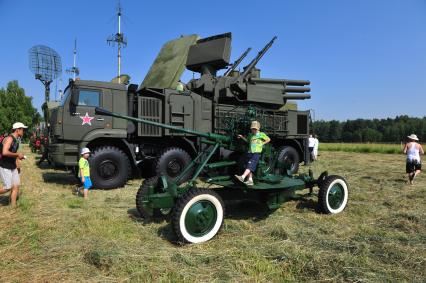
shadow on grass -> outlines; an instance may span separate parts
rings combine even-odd
[[[143,223],[144,225],[152,223],[162,223],[164,222],[168,224],[164,225],[158,229],[157,234],[160,237],[164,239],[173,244],[179,245],[178,244],[177,239],[174,232],[173,231],[172,226],[170,221],[170,215],[169,215],[162,217],[157,217],[149,219],[144,219],[140,214],[136,208],[131,208],[127,210],[128,216],[128,217],[134,221],[139,223]]]
[[[131,208],[127,210],[128,216],[131,219],[136,222],[140,222],[145,223],[145,221],[141,216],[136,208]]]
[[[35,163],[38,168],[41,169],[51,169],[54,167],[49,163],[47,162],[49,161],[44,161],[41,163],[39,163],[38,161]]]
[[[1,195],[0,198],[0,206],[8,206],[10,201],[9,194],[5,195]]]
[[[179,243],[175,233],[174,232],[171,223],[167,223],[169,224],[163,226],[158,229],[157,234],[160,238],[162,238],[175,245],[181,245],[181,243]]]
[[[263,220],[267,218],[273,211],[269,210],[266,204],[253,200],[225,200],[225,218],[237,220],[243,220],[250,219],[255,222]]]
[[[298,202],[296,206],[297,209],[302,210],[310,210],[315,212],[319,212],[318,207],[318,202],[311,199],[301,198],[297,200],[294,201]]]
[[[64,185],[74,185],[79,184],[78,180],[70,173],[66,172],[61,173],[51,172],[47,172],[42,174],[42,175],[44,182],[48,183],[52,183]]]

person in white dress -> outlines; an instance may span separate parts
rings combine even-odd
[[[415,134],[410,134],[412,135],[408,136],[407,135],[408,141],[405,145],[403,152],[407,155],[406,162],[406,171],[408,179],[408,182],[412,185],[414,181],[414,179],[421,171],[421,163],[420,154],[424,154],[424,151],[421,144],[418,143],[419,139],[418,138]]]
[[[319,141],[317,135],[314,135],[314,141],[313,156],[313,160],[317,160],[318,158],[318,153]]]
[[[312,134],[309,137],[308,142],[308,146],[311,159],[312,160],[314,160],[314,153],[315,139]]]

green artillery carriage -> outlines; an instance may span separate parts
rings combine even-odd
[[[313,178],[312,170],[308,174],[292,175],[290,169],[291,164],[280,158],[280,151],[269,145],[265,145],[258,167],[255,173],[253,186],[249,186],[232,179],[233,174],[238,173],[240,165],[246,149],[246,145],[236,138],[241,129],[249,129],[249,123],[253,117],[259,117],[255,109],[249,107],[244,119],[228,119],[226,134],[204,133],[143,119],[118,114],[99,108],[95,109],[97,114],[111,116],[166,129],[179,133],[184,133],[199,136],[201,142],[205,145],[204,149],[173,181],[164,175],[150,178],[145,180],[138,191],[136,198],[136,206],[141,215],[147,219],[171,214],[172,227],[181,243],[198,243],[208,241],[216,235],[222,226],[224,215],[224,204],[221,195],[226,192],[241,199],[251,196],[265,203],[270,210],[275,210],[284,202],[296,197],[295,191],[309,188],[311,194],[314,186],[319,186],[318,199],[319,210],[327,214],[335,214],[341,212],[346,206],[348,199],[348,187],[346,181],[340,176],[328,176],[328,172],[323,172],[318,179]],[[222,148],[234,151],[234,156],[226,160],[212,161],[212,157]],[[202,174],[204,183],[215,185],[214,189],[197,188],[197,179]],[[183,182],[189,176],[189,181]]]

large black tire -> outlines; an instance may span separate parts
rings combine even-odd
[[[342,212],[345,208],[347,204],[348,200],[348,186],[344,178],[336,175],[327,176],[320,184],[318,195],[318,207],[320,212],[327,214],[336,214]]]
[[[284,146],[280,148],[279,147],[278,152],[277,161],[281,163],[288,164],[289,168],[288,170],[290,174],[295,174],[297,173],[299,168],[300,158],[298,153],[296,149],[291,146]],[[278,173],[283,174],[284,172],[283,173],[284,168],[281,168]]]
[[[91,169],[91,177],[93,184],[95,188],[104,189],[109,189],[116,188],[124,186],[131,175],[131,167],[130,162],[126,154],[120,149],[115,147],[109,146],[99,147],[94,150],[92,155],[89,161]]]
[[[205,242],[213,238],[219,231],[222,225],[225,213],[223,201],[219,195],[212,190],[204,189],[198,189],[194,188],[185,193],[176,203],[173,209],[172,218],[172,226],[180,243],[200,243]]]
[[[184,150],[180,148],[174,147],[170,147],[162,151],[156,161],[155,170],[157,177],[162,175],[167,177],[169,181],[174,181],[181,172],[191,163],[192,159],[190,155]],[[191,177],[193,173],[193,169],[182,178],[180,183],[187,181]]]
[[[166,217],[170,213],[171,209],[162,209],[156,208],[152,210],[146,209],[143,204],[143,199],[148,193],[151,186],[154,188],[154,192],[158,193],[164,191],[161,185],[161,181],[158,176],[155,176],[144,180],[137,193],[136,198],[136,207],[141,216],[146,220]]]

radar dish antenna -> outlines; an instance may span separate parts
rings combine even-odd
[[[49,103],[50,97],[50,85],[53,80],[61,76],[62,72],[62,66],[61,59],[58,53],[53,49],[43,45],[37,45],[32,47],[29,51],[29,63],[30,69],[35,76],[35,80],[36,79],[41,81],[45,87],[45,101]]]

